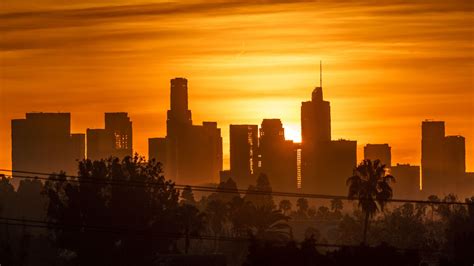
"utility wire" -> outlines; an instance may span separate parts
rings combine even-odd
[[[68,224],[26,219],[0,217],[0,225],[11,226],[27,227],[51,229],[53,227],[71,231],[79,231],[84,232],[83,230],[100,233],[125,234],[132,234],[159,239],[177,239],[184,238],[186,234],[178,233],[173,233],[155,232],[152,230],[112,227],[108,226],[97,226],[73,224]],[[248,242],[252,238],[238,237],[215,236],[209,235],[199,235],[191,234],[188,239],[201,240],[221,241],[240,242]],[[329,248],[349,248],[362,247],[359,245],[332,244],[322,243],[314,243],[315,246]],[[440,252],[439,250],[431,249],[416,249],[394,248],[399,251],[431,252],[436,253]],[[373,245],[368,247],[374,247]]]
[[[29,179],[33,179],[62,182],[68,182],[109,185],[132,187],[145,187],[157,185],[157,182],[149,182],[130,180],[111,180],[77,176],[36,172],[5,169],[0,169],[0,171],[6,172],[31,174],[40,175],[46,175],[50,177],[43,177],[24,175],[8,175],[11,177]],[[207,186],[200,186],[175,184],[174,187],[181,189],[189,186],[193,191],[206,192],[213,192],[237,194],[268,195],[286,197],[308,198],[319,199],[331,199],[352,200],[356,200],[359,198],[350,198],[346,196],[342,196],[321,194],[297,193],[290,192],[262,191],[238,189],[230,189]],[[468,206],[474,203],[458,202],[434,201],[403,199],[387,199],[383,201],[390,202],[407,203],[430,204],[437,205],[441,204],[446,205],[461,205]],[[74,179],[65,179],[60,177],[68,177]]]

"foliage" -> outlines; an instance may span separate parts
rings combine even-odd
[[[385,165],[381,164],[379,160],[372,161],[370,160],[364,160],[353,170],[353,176],[349,177],[346,184],[349,185],[349,191],[348,195],[350,199],[357,199],[360,207],[365,214],[364,233],[363,243],[366,243],[366,239],[369,217],[373,217],[378,210],[383,211],[385,205],[387,200],[392,198],[393,193],[389,183],[394,181],[394,177],[385,173]]]

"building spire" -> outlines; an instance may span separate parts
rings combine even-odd
[[[322,62],[320,59],[320,88],[322,88]]]

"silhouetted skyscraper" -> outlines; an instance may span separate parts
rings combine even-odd
[[[171,80],[170,105],[170,109],[167,113],[167,135],[164,142],[160,139],[155,153],[154,139],[150,139],[149,151],[150,157],[154,155],[159,157],[164,164],[165,174],[168,179],[172,179],[181,184],[203,184],[207,183],[218,182],[220,177],[219,175],[222,168],[222,144],[221,131],[217,126],[217,122],[205,122],[201,125],[192,125],[192,119],[191,112],[188,108],[188,81],[184,78],[176,78]]]
[[[114,150],[113,156],[121,158],[133,155],[132,142],[133,144],[132,123],[127,113],[123,112],[116,113],[105,113],[105,130],[111,133],[113,137],[114,143],[113,152]]]
[[[465,139],[461,136],[445,136],[445,126],[443,121],[422,121],[422,189],[425,195],[434,194],[441,195],[451,193],[456,193],[463,190],[462,185],[465,179]]]
[[[354,167],[357,165],[357,141],[341,139],[331,141],[324,157],[323,162],[324,166],[317,171],[321,174],[319,179],[320,185],[318,192],[335,195],[347,195],[347,187],[346,182],[349,177],[352,176]]]
[[[230,171],[229,175],[237,183],[238,187],[246,189],[249,185],[253,185],[255,183],[258,164],[258,125],[230,125]]]
[[[464,190],[463,183],[465,176],[466,170],[465,147],[465,138],[461,136],[447,136],[444,141],[443,160],[443,174],[446,188],[449,188],[449,193],[454,193],[458,195]]]
[[[391,167],[390,172],[395,178],[395,183],[392,184],[393,193],[393,197],[397,199],[420,199],[424,198],[420,194],[420,167],[418,166],[407,164],[398,164]]]
[[[149,138],[148,141],[148,158],[149,160],[154,159],[157,161],[162,163],[162,164],[163,169],[166,163],[167,149],[167,145],[166,138]]]
[[[133,146],[132,123],[127,113],[120,112],[118,113],[105,113],[105,129],[87,129],[87,158],[93,160],[106,159],[110,157],[115,157],[122,159],[127,156],[133,156]]]
[[[76,160],[80,160],[84,158],[84,138],[83,134],[75,134],[71,135],[70,128],[70,113],[26,113],[26,119],[16,119],[12,120],[12,166],[13,170],[51,173],[63,170],[70,174],[75,174],[77,170],[77,164]],[[18,184],[17,179],[14,184]]]
[[[422,178],[423,189],[425,192],[438,194],[443,190],[442,186],[443,182],[443,148],[445,133],[445,126],[444,121],[422,121],[422,150],[421,156]]]
[[[260,172],[267,175],[274,191],[295,191],[297,187],[297,148],[293,142],[285,140],[284,129],[280,120],[281,119],[264,119],[261,126],[260,132],[259,149],[261,158],[260,159]]]
[[[367,144],[364,148],[364,159],[369,159],[372,161],[377,160],[377,159],[388,168],[392,167],[391,166],[391,147],[387,144]]]
[[[345,181],[351,174],[357,162],[356,153],[356,142],[345,140],[331,141],[331,127],[330,102],[323,100],[323,91],[321,83],[320,86],[315,88],[312,93],[312,101],[302,102],[301,111],[301,129],[302,133],[301,156],[301,172],[302,176],[301,185],[303,191],[307,193],[321,193],[346,194],[347,190],[345,185]]]

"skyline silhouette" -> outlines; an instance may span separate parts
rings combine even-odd
[[[222,159],[223,150],[221,129],[216,122],[205,122],[201,125],[193,125],[192,112],[189,108],[188,79],[176,78],[170,80],[170,107],[167,120],[167,136],[159,138],[148,138],[148,158],[161,162],[164,175],[180,184],[196,185],[217,184],[230,178],[236,182],[240,188],[246,188],[258,175],[265,174],[276,191],[343,195],[345,181],[359,161],[356,150],[357,140],[331,140],[331,119],[330,102],[324,100],[320,68],[320,86],[313,90],[310,101],[302,101],[301,106],[301,123],[303,138],[300,144],[286,139],[284,126],[279,118],[263,119],[261,126],[244,124],[229,125],[231,134],[230,152],[232,164],[228,167],[224,167]],[[88,129],[86,134],[70,133],[70,113],[26,113],[26,119],[12,119],[12,169],[19,171],[57,172],[63,170],[73,174],[76,160],[90,159],[97,160],[112,157],[123,158],[134,154],[132,143],[133,135],[131,118],[125,112],[105,113],[105,129]],[[397,196],[418,199],[434,194],[440,195],[452,193],[467,197],[473,189],[474,181],[466,170],[465,138],[461,136],[445,136],[445,122],[424,120],[421,124],[422,145],[421,164],[411,165],[405,162],[396,162],[392,169],[400,178]],[[388,144],[376,144],[370,143],[364,146],[364,159],[381,160],[390,174],[392,168],[392,147]],[[59,156],[55,162],[45,161],[51,149]]]

